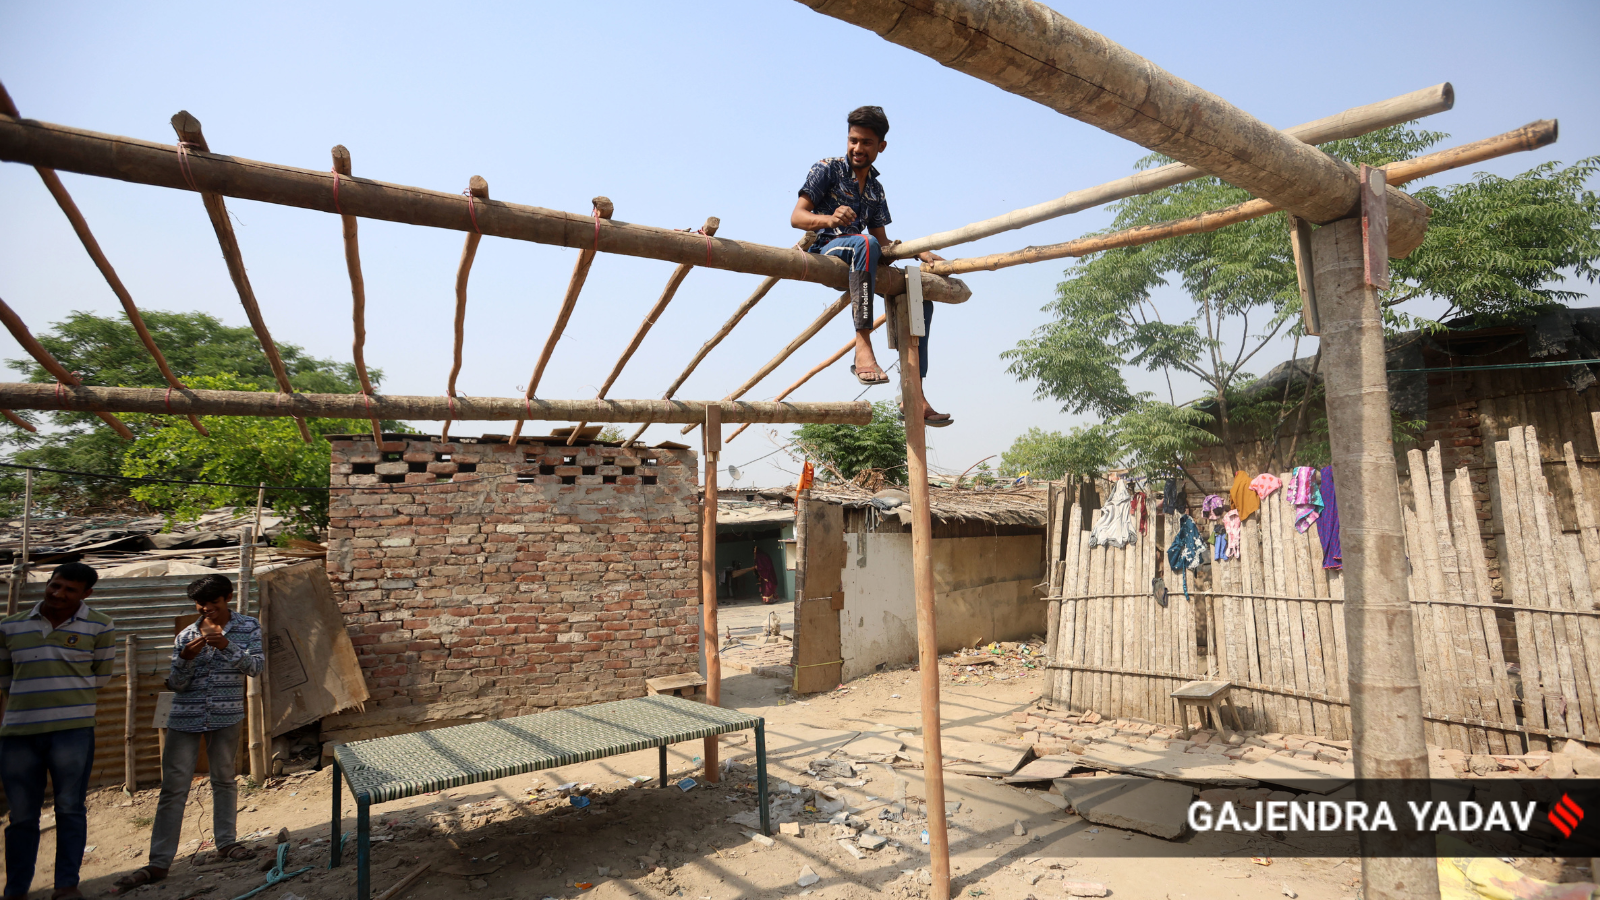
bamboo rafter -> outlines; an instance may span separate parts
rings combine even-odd
[[[367,372],[364,356],[365,328],[365,294],[359,254],[358,223],[356,216],[341,215],[342,234],[348,273],[351,281],[353,333],[352,358],[363,395],[370,397],[375,393]],[[340,178],[352,176],[352,162],[349,150],[340,144],[331,149],[333,173]],[[375,443],[383,441],[380,421],[373,416],[370,420]]]
[[[201,196],[222,250],[228,269],[253,330],[266,356],[280,390],[288,395],[294,392],[287,371],[262,315],[242,260],[242,254],[221,194],[202,190]],[[189,178],[188,149],[209,153],[209,148],[199,120],[186,111],[180,111],[170,120],[180,142],[180,173]],[[311,435],[303,419],[296,418],[296,424],[304,441],[311,442]]]
[[[57,379],[58,385],[53,388],[58,395],[64,393],[66,387],[81,387],[81,382],[77,376],[62,366],[32,334],[20,318],[4,300],[0,298],[0,319],[17,342],[51,375]],[[91,410],[125,440],[133,440],[134,436],[124,423],[107,411]],[[8,409],[25,408],[39,408],[20,404],[0,404]],[[46,392],[52,391],[52,386],[40,385],[41,391]],[[31,431],[31,427],[21,423]]]
[[[799,379],[781,392],[774,398],[775,402],[784,400],[787,396],[818,374],[839,360],[855,346],[854,340],[848,342],[839,350],[810,370]],[[742,425],[724,440],[725,443],[732,440],[749,427],[747,423]],[[886,322],[887,314],[880,314],[875,321],[871,330],[875,331]]]
[[[477,249],[481,240],[481,233],[475,230],[466,234],[455,283],[456,302],[454,320],[453,360],[447,383],[447,396],[453,399],[457,396],[456,382],[463,363],[463,354],[468,281]],[[475,218],[476,201],[489,199],[487,180],[475,175],[469,181],[469,187],[465,193],[469,207],[469,216]],[[446,417],[441,433],[441,441],[448,441],[449,428],[454,416]],[[528,396],[532,396],[531,385]]]

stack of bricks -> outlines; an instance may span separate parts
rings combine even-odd
[[[1215,755],[1220,763],[1229,760],[1253,761],[1279,755],[1294,759],[1313,760],[1339,764],[1349,760],[1349,742],[1306,736],[1273,733],[1261,734],[1251,731],[1235,732],[1225,739],[1211,730],[1197,730],[1186,739],[1180,738],[1182,728],[1130,719],[1106,719],[1093,712],[1069,712],[1035,708],[1011,714],[1013,730],[1019,735],[1022,744],[1033,746],[1037,755],[1081,754],[1096,746]]]
[[[328,572],[375,704],[381,708],[411,707],[472,699],[498,717],[642,696],[647,678],[698,670],[699,502],[696,453],[682,449],[613,447],[459,439],[446,443],[421,436],[375,443],[369,436],[332,438]]]

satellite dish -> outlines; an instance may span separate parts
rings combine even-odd
[[[727,472],[730,480],[735,481],[739,480],[742,474],[740,469],[736,466],[731,464],[727,468]]]

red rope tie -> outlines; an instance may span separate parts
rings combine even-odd
[[[166,390],[164,401],[164,404],[169,415],[176,414],[171,410],[170,399],[172,388],[170,385]]]
[[[706,244],[706,265],[709,267],[712,263],[712,240],[711,235],[705,233],[704,228],[702,228],[699,233],[705,236]]]
[[[532,419],[531,404],[531,398],[525,396],[525,408],[528,419]]]
[[[180,140],[177,144],[178,150],[178,158],[180,169],[185,181],[191,189],[196,191],[200,190],[194,177],[188,161],[189,148],[194,147],[193,143]]]
[[[805,257],[801,281],[806,281],[807,279],[809,268],[809,261],[812,254],[808,251],[802,251],[805,252]]]
[[[339,200],[340,184],[340,174],[336,168],[332,170],[335,177],[333,188],[333,197],[336,210],[341,216],[343,215]]]
[[[447,395],[449,414],[450,420],[453,420],[456,412],[454,403],[455,399],[454,395]]]
[[[470,189],[462,192],[467,197],[469,205],[469,214],[471,217],[474,231],[481,235],[482,234],[476,219],[474,198]]]
[[[596,207],[592,213],[594,221],[594,251],[598,252],[598,245],[600,234],[600,212]]]

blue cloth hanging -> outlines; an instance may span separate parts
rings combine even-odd
[[[1172,571],[1183,575],[1183,588],[1186,599],[1188,595],[1187,571],[1200,565],[1204,551],[1204,542],[1197,526],[1191,516],[1184,514],[1180,520],[1178,531],[1168,549],[1167,554],[1169,567]]]

